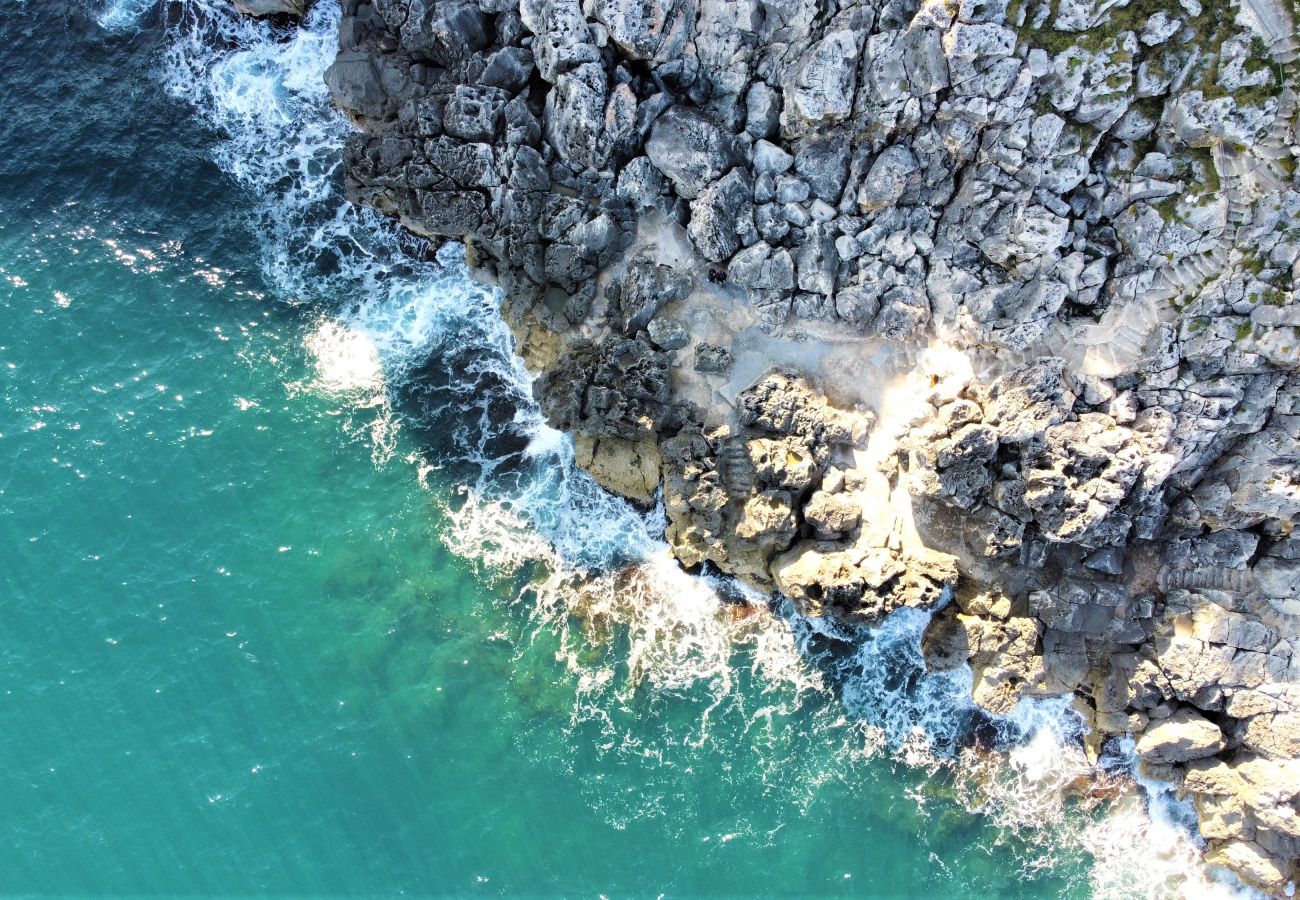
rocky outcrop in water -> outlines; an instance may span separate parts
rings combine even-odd
[[[1300,307],[1294,302],[1300,239],[1295,39],[1290,10],[1267,0],[1157,3],[853,0],[345,0],[338,58],[326,77],[338,104],[362,126],[347,148],[347,194],[428,237],[465,239],[483,275],[501,284],[520,353],[538,374],[537,397],[553,423],[574,435],[579,461],[606,486],[643,503],[662,490],[670,541],[685,566],[707,563],[792,597],[807,613],[870,622],[902,605],[943,608],[925,641],[934,666],[972,665],[977,702],[1002,713],[1024,697],[1074,693],[1095,737],[1131,732],[1147,765],[1195,797],[1209,857],[1269,892],[1296,878],[1300,598]]]
[[[309,0],[233,0],[234,6],[243,14],[258,17],[277,16],[275,15],[302,16],[306,11]]]

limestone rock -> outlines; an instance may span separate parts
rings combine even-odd
[[[687,231],[699,254],[712,261],[726,261],[739,249],[744,231],[753,231],[752,216],[752,188],[747,174],[742,169],[734,169],[724,177],[699,191],[691,206],[691,220]]]
[[[828,541],[798,545],[773,561],[773,570],[778,588],[795,600],[806,615],[815,616],[832,614],[872,622],[903,606],[925,609],[932,607],[955,584],[957,573],[955,560],[951,556],[929,552],[918,556],[904,555],[886,548],[856,548]]]
[[[692,0],[349,0],[342,5],[338,54],[325,76],[334,100],[359,127],[345,144],[344,194],[426,238],[466,243],[471,269],[501,286],[503,311],[549,423],[573,434],[580,463],[614,491],[646,503],[661,479],[669,544],[684,566],[707,563],[763,589],[782,588],[804,612],[862,622],[955,594],[925,639],[932,666],[971,665],[976,702],[1003,712],[1023,698],[1076,691],[1095,733],[1140,733],[1150,769],[1185,778],[1213,858],[1272,891],[1300,858],[1296,803],[1297,618],[1300,614],[1300,378],[1295,97],[1250,36],[1259,4],[1206,30],[1198,0],[1133,21],[1133,6],[1069,0],[1051,7],[978,0],[941,4],[696,3]],[[247,8],[301,13],[300,2],[239,0]],[[785,359],[736,395],[734,380]]]
[[[1220,728],[1185,706],[1169,717],[1151,725],[1138,739],[1136,749],[1139,756],[1148,761],[1158,763],[1179,763],[1216,754],[1226,745]]]
[[[612,492],[641,504],[650,504],[659,485],[661,459],[657,444],[651,440],[633,442],[614,437],[596,437],[580,434],[574,437],[575,461],[604,487]]]
[[[836,30],[829,33],[809,49],[797,68],[792,84],[787,89],[789,100],[787,113],[801,124],[786,123],[788,130],[811,125],[831,125],[843,120],[851,114],[861,36],[850,30]]]
[[[309,0],[233,0],[235,7],[242,13],[256,17],[263,17],[273,15],[280,15],[301,16],[305,14]]]
[[[858,189],[857,198],[858,208],[865,212],[887,208],[898,202],[908,187],[909,179],[918,173],[919,165],[913,152],[907,146],[895,145],[886,149],[874,160],[867,176]]]
[[[662,115],[655,123],[645,147],[647,157],[673,184],[679,195],[688,200],[696,198],[705,187],[723,175],[730,167],[732,160],[731,140],[704,114],[676,105]]]
[[[694,367],[696,371],[709,374],[725,374],[729,373],[734,363],[734,358],[731,352],[724,347],[707,343],[702,343],[697,346]]]

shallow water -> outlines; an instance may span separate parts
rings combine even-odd
[[[97,4],[0,2],[0,564],[4,609],[0,711],[0,892],[42,894],[393,894],[1079,896],[1208,891],[1183,829],[1148,816],[1136,796],[1089,812],[1056,789],[1083,771],[1065,703],[1026,707],[1013,722],[979,719],[968,704],[969,673],[924,677],[915,645],[925,617],[903,613],[874,634],[839,634],[720,580],[685,576],[666,557],[656,520],[606,496],[572,466],[568,441],[542,426],[491,291],[468,282],[454,249],[435,254],[339,200],[341,123],[318,80],[333,48],[333,12],[323,0],[302,31],[236,21],[215,2]],[[992,754],[970,747],[976,739],[1014,748]]]

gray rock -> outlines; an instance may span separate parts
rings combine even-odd
[[[769,244],[761,241],[736,253],[728,265],[727,274],[728,282],[742,288],[761,291],[789,291],[795,287],[794,265],[791,256],[785,248],[773,249]]]
[[[582,168],[598,169],[605,165],[612,147],[612,138],[605,129],[607,93],[604,70],[594,64],[584,64],[558,75],[553,91],[548,92],[544,117],[544,130],[548,141],[563,159],[570,160]]]
[[[517,92],[526,85],[535,68],[531,51],[522,47],[504,47],[492,54],[479,78],[480,83],[502,89],[510,93]]]
[[[785,107],[788,119],[784,126],[788,132],[795,133],[805,127],[832,125],[844,120],[851,113],[856,79],[857,66],[862,40],[861,35],[849,30],[836,30],[828,33],[807,51],[795,69],[794,76],[786,88],[790,103]]]
[[[825,296],[834,295],[838,260],[833,240],[828,229],[823,226],[810,228],[798,253],[797,259],[798,285],[801,290]]]
[[[919,165],[912,151],[905,146],[895,145],[888,148],[876,157],[866,178],[858,188],[857,201],[859,209],[865,212],[883,209],[897,203],[907,188],[909,180],[918,172]]]
[[[669,178],[680,196],[693,200],[709,184],[719,178],[731,167],[732,149],[730,139],[705,114],[680,106],[673,106],[657,120],[646,144],[646,154],[654,165]]]
[[[761,139],[755,142],[753,149],[753,163],[755,171],[760,174],[781,175],[790,169],[794,162],[794,157],[779,147],[765,140]]]
[[[697,251],[710,261],[723,261],[731,257],[741,246],[740,230],[748,221],[748,227],[753,228],[752,209],[752,186],[745,170],[737,168],[721,179],[701,191],[691,205],[691,220],[688,227],[688,233]]]
[[[612,290],[616,296],[624,333],[630,335],[648,326],[663,307],[685,298],[691,289],[692,280],[689,276],[657,263],[646,257],[638,257],[631,262],[624,277]],[[665,347],[657,340],[662,349],[678,349]]]
[[[847,179],[850,147],[848,143],[840,140],[819,138],[801,141],[795,154],[795,169],[798,175],[809,184],[813,195],[833,205],[837,205],[844,190]]]
[[[373,121],[382,120],[390,117],[396,112],[396,104],[387,92],[376,63],[372,55],[362,50],[345,50],[338,53],[334,61],[325,72],[324,79],[336,101],[359,117]]]
[[[507,98],[497,87],[457,85],[446,106],[443,116],[443,124],[448,135],[468,141],[490,142],[495,139],[499,131]]]
[[[1007,8],[1003,0],[931,4],[696,3],[691,0],[370,0],[343,4],[337,57],[326,78],[335,100],[361,128],[346,142],[345,194],[424,236],[466,241],[477,269],[494,278],[549,422],[574,434],[577,459],[605,487],[646,503],[662,482],[668,541],[684,565],[708,562],[764,590],[783,590],[803,612],[868,623],[904,604],[932,609],[957,584],[956,558],[915,547],[889,513],[891,485],[910,492],[918,534],[957,555],[989,592],[958,591],[924,638],[926,657],[946,668],[969,664],[977,704],[1004,713],[1021,699],[1076,691],[1096,744],[1108,733],[1142,734],[1150,768],[1184,771],[1208,855],[1269,892],[1294,878],[1300,835],[1293,826],[1298,735],[1293,616],[1300,615],[1300,544],[1290,536],[1299,515],[1300,428],[1294,281],[1300,201],[1290,168],[1292,99],[1241,23],[1225,17],[1211,35],[1186,26],[1204,15],[1194,0],[1126,28],[1133,10],[1085,0]],[[689,366],[669,355],[693,346],[681,321],[703,322],[715,302],[737,315],[718,334],[758,328],[798,347],[828,390],[867,394],[913,367],[917,392],[893,452],[860,469],[872,416],[835,409],[794,372],[771,372],[725,405],[731,348],[701,345]],[[861,346],[875,370],[842,365]],[[762,340],[748,333],[735,346],[759,354]]]
[[[674,351],[685,347],[690,341],[689,335],[681,323],[674,319],[666,317],[656,317],[645,327],[653,343],[664,351]]]
[[[684,18],[686,4],[671,0],[594,0],[593,9],[595,18],[605,26],[610,37],[629,59],[646,60],[657,58],[668,59],[673,57],[688,36]]]
[[[730,350],[723,347],[707,343],[700,343],[696,348],[694,366],[695,371],[708,374],[728,374],[734,365],[734,357]]]
[[[775,200],[782,204],[805,202],[810,197],[811,191],[807,182],[797,177],[784,175],[776,179],[775,192]]]
[[[864,328],[873,322],[880,308],[880,296],[883,292],[878,284],[850,285],[839,290],[835,297],[835,309],[840,318],[860,328]]]
[[[745,102],[746,115],[745,122],[745,132],[755,139],[768,138],[774,135],[778,126],[781,109],[781,99],[779,93],[762,81],[756,81],[746,93]]]
[[[577,0],[520,0],[519,12],[524,24],[535,36],[532,50],[538,71],[547,82],[555,83],[559,75],[583,64],[599,62],[599,51],[591,41],[591,32]]]

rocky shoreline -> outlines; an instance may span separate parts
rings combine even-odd
[[[870,622],[901,606],[937,608],[924,645],[933,668],[972,665],[978,704],[1005,713],[1021,698],[1073,693],[1097,748],[1108,735],[1134,734],[1145,769],[1194,797],[1208,859],[1272,894],[1295,882],[1300,851],[1300,417],[1300,191],[1295,10],[1275,0],[1009,0],[344,0],[339,54],[326,79],[337,102],[360,126],[347,148],[347,194],[425,236],[463,239],[478,273],[504,288],[506,314],[550,422],[573,435],[579,462],[609,489],[646,504],[662,492],[671,546],[685,567],[709,563],[761,588],[782,591],[809,613]],[[301,13],[299,0],[257,1],[255,13]]]

